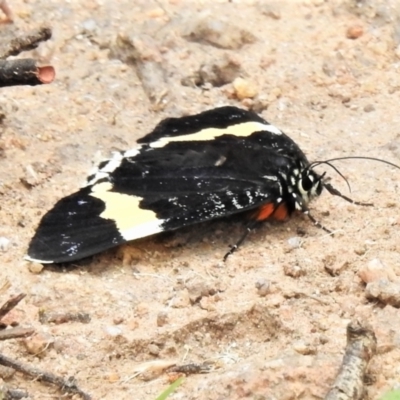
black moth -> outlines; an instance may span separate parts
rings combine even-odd
[[[307,214],[314,223],[320,226],[309,213],[308,203],[325,188],[332,194],[340,196],[349,202],[354,201],[342,195],[314,171],[314,167],[322,163],[328,164],[338,172],[328,161],[310,163],[297,144],[288,136],[253,112],[227,106],[180,118],[171,118],[161,121],[152,132],[138,140],[139,145],[135,149],[116,153],[111,159],[101,162],[96,170],[88,177],[86,186],[57,202],[53,208],[43,217],[29,246],[26,259],[43,263],[57,263],[78,260],[135,239],[254,209],[246,234],[257,222],[272,218],[283,220],[297,210]],[[225,257],[229,256],[244,239],[245,234]]]

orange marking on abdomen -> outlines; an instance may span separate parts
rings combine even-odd
[[[273,214],[272,217],[277,220],[282,221],[286,219],[289,215],[289,213],[287,207],[285,203],[281,203],[277,208]]]
[[[260,207],[257,211],[258,211],[255,218],[258,221],[262,221],[268,219],[273,214],[275,209],[275,205],[273,203],[269,203]]]
[[[282,221],[286,219],[289,215],[289,213],[287,207],[285,203],[281,203],[280,205],[276,207],[277,206],[273,203],[269,203],[260,207],[257,211],[255,218],[258,221],[263,221],[269,218],[273,218],[277,220]]]

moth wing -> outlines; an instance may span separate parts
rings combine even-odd
[[[78,260],[125,242],[124,238],[120,234],[115,225],[115,221],[100,217],[106,206],[103,201],[90,195],[92,187],[86,187],[58,201],[51,210],[44,215],[28,247],[26,259],[42,263],[57,263]]]
[[[128,241],[148,236],[163,231],[173,230],[196,223],[230,215],[254,208],[276,197],[279,192],[277,182],[271,182],[267,189],[262,181],[243,174],[231,174],[229,168],[225,171],[219,168],[202,166],[180,170],[178,176],[169,169],[159,169],[148,176],[140,177],[133,174],[123,175],[120,170],[118,179],[113,178],[114,183],[104,182],[83,188],[77,192],[62,199],[43,217],[28,248],[28,259],[45,263],[74,261],[100,252]]]

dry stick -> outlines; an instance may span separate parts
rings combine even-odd
[[[0,87],[23,85],[35,85],[51,83],[53,81],[55,74],[54,68],[50,66],[39,67],[34,59],[17,59],[15,60],[0,60]]]
[[[38,46],[42,41],[46,41],[52,37],[52,30],[48,27],[42,27],[35,30],[28,34],[17,37],[10,41],[6,49],[0,55],[0,59],[4,59],[10,56],[15,56],[19,54],[24,51],[32,50],[38,47]]]
[[[0,307],[0,320],[7,314],[25,297],[26,297],[26,294],[25,293],[21,293],[21,294],[15,296],[11,298],[5,303]]]
[[[68,378],[66,380],[51,373],[46,372],[27,365],[24,365],[17,361],[0,354],[0,364],[14,369],[19,372],[21,372],[32,377],[37,380],[53,384],[60,388],[62,390],[71,393],[78,394],[85,400],[91,400],[91,396],[83,391],[77,386],[75,381],[73,377]]]
[[[6,19],[0,22],[5,23],[12,23],[13,21],[13,15],[11,10],[6,0],[0,0],[0,9],[2,10],[6,17]]]
[[[2,340],[6,340],[14,338],[26,337],[31,335],[35,332],[35,328],[28,328],[16,327],[14,328],[7,329],[3,330],[0,330],[0,341]]]
[[[377,341],[374,332],[370,326],[353,320],[347,327],[347,344],[341,367],[334,383],[324,400],[360,400],[364,399],[365,392],[364,385],[364,381],[367,367],[369,362],[376,352]]]

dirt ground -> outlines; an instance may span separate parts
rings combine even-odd
[[[211,372],[188,376],[170,399],[280,399],[323,399],[341,364],[346,342],[345,329],[350,320],[365,320],[375,329],[379,351],[370,364],[371,385],[367,387],[369,399],[379,399],[387,390],[400,386],[400,317],[397,301],[367,294],[366,283],[383,282],[396,286],[400,283],[399,180],[400,171],[381,163],[353,160],[333,163],[350,181],[353,199],[374,203],[373,207],[359,207],[324,192],[311,206],[314,217],[336,233],[333,238],[301,216],[282,224],[265,222],[225,264],[221,257],[243,232],[245,222],[235,218],[140,240],[72,266],[46,267],[40,273],[22,258],[41,216],[61,197],[80,187],[92,165],[115,150],[129,149],[162,118],[190,114],[226,104],[252,108],[293,138],[312,161],[355,155],[377,157],[400,164],[400,6],[397,0],[350,0],[222,1],[138,0],[104,1],[9,0],[15,16],[15,25],[0,28],[27,31],[45,23],[53,28],[53,38],[30,53],[24,53],[56,68],[57,78],[50,86],[3,88],[0,93],[0,110],[3,116],[0,126],[0,243],[0,283],[10,282],[11,288],[2,293],[2,301],[22,291],[28,295],[6,320],[37,330],[35,338],[2,341],[1,353],[64,377],[74,376],[80,387],[97,399],[129,399],[154,400],[172,379],[165,371],[140,373],[150,360],[182,364],[209,362]],[[61,398],[61,392],[15,373],[6,384],[28,390],[30,399]],[[40,323],[39,312],[89,312],[90,322]],[[320,166],[318,172],[327,171],[334,186],[348,195],[346,183],[330,168]]]

